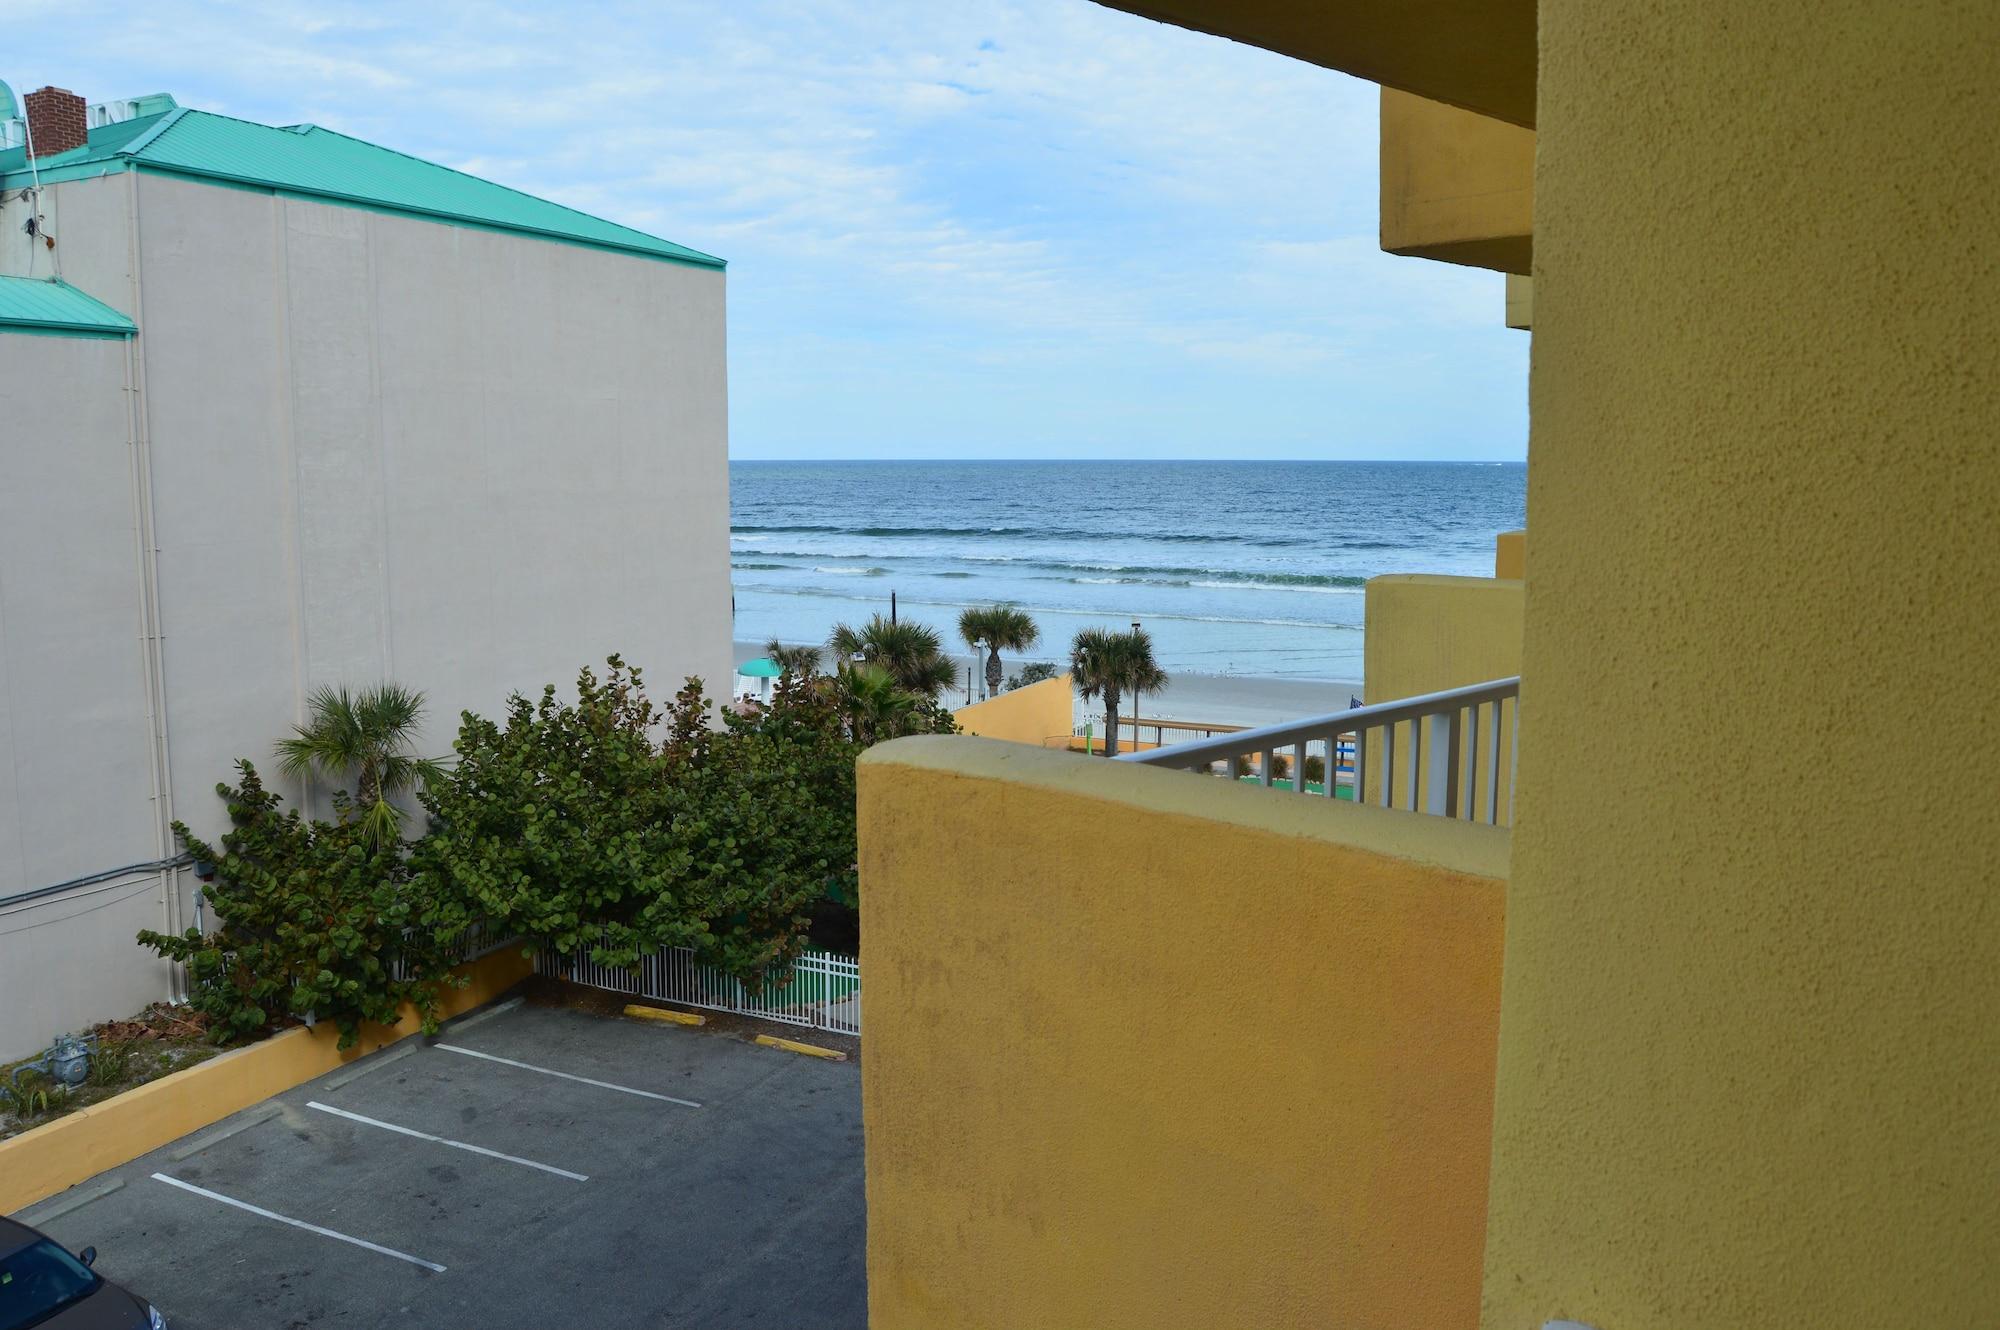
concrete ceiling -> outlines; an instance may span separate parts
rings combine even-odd
[[[1535,120],[1536,0],[1098,0],[1107,7],[1247,43],[1530,128]]]

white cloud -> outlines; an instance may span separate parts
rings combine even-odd
[[[826,416],[803,402],[797,338],[817,338],[817,363],[917,365],[902,389],[917,400],[881,407],[881,447],[908,446],[908,413],[976,401],[998,428],[1046,426],[1033,374],[1093,438],[1116,433],[1117,392],[1093,405],[1086,386],[1146,375],[1186,427],[1161,447],[1201,454],[1206,422],[1229,417],[1254,435],[1265,418],[1273,447],[1311,448],[1298,423],[1331,393],[1406,438],[1413,413],[1436,412],[1442,452],[1520,454],[1525,341],[1500,329],[1499,279],[1376,252],[1374,88],[1323,70],[1072,0],[937,4],[861,0],[471,5],[237,4],[159,0],[139,8],[76,0],[12,24],[10,82],[60,82],[98,98],[166,88],[188,103],[279,123],[310,120],[476,172],[730,258],[737,442],[745,450],[810,448]],[[1428,387],[1448,373],[1460,389],[1448,402]],[[861,417],[844,447],[870,446]]]

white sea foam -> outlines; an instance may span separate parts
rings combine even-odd
[[[1251,580],[1241,581],[1210,581],[1196,580],[1186,584],[1197,588],[1231,590],[1257,590],[1354,596],[1365,594],[1365,588],[1270,583]]]

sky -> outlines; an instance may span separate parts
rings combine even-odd
[[[1503,278],[1490,272],[1382,254],[1377,245],[1377,89],[1347,76],[1075,0],[715,0],[708,3],[390,4],[67,0],[11,16],[0,74],[18,93],[55,83],[94,101],[165,90],[186,105],[274,124],[313,122],[545,196],[727,259],[732,458],[968,457],[1521,459],[1525,454],[1528,335],[1503,328]]]

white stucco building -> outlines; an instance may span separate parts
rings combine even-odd
[[[316,685],[392,679],[429,695],[428,753],[447,754],[461,708],[496,713],[511,690],[535,691],[619,650],[665,692],[695,673],[726,697],[731,668],[723,262],[528,195],[312,126],[268,127],[176,106],[163,96],[92,107],[56,88],[29,95],[25,118],[0,84],[0,1055],[28,1054],[54,1034],[167,997],[173,976],[132,941],[138,928],[180,929],[193,921],[192,875],[169,867],[174,817],[213,836],[227,821],[213,788],[248,756],[283,790],[271,754]]]

